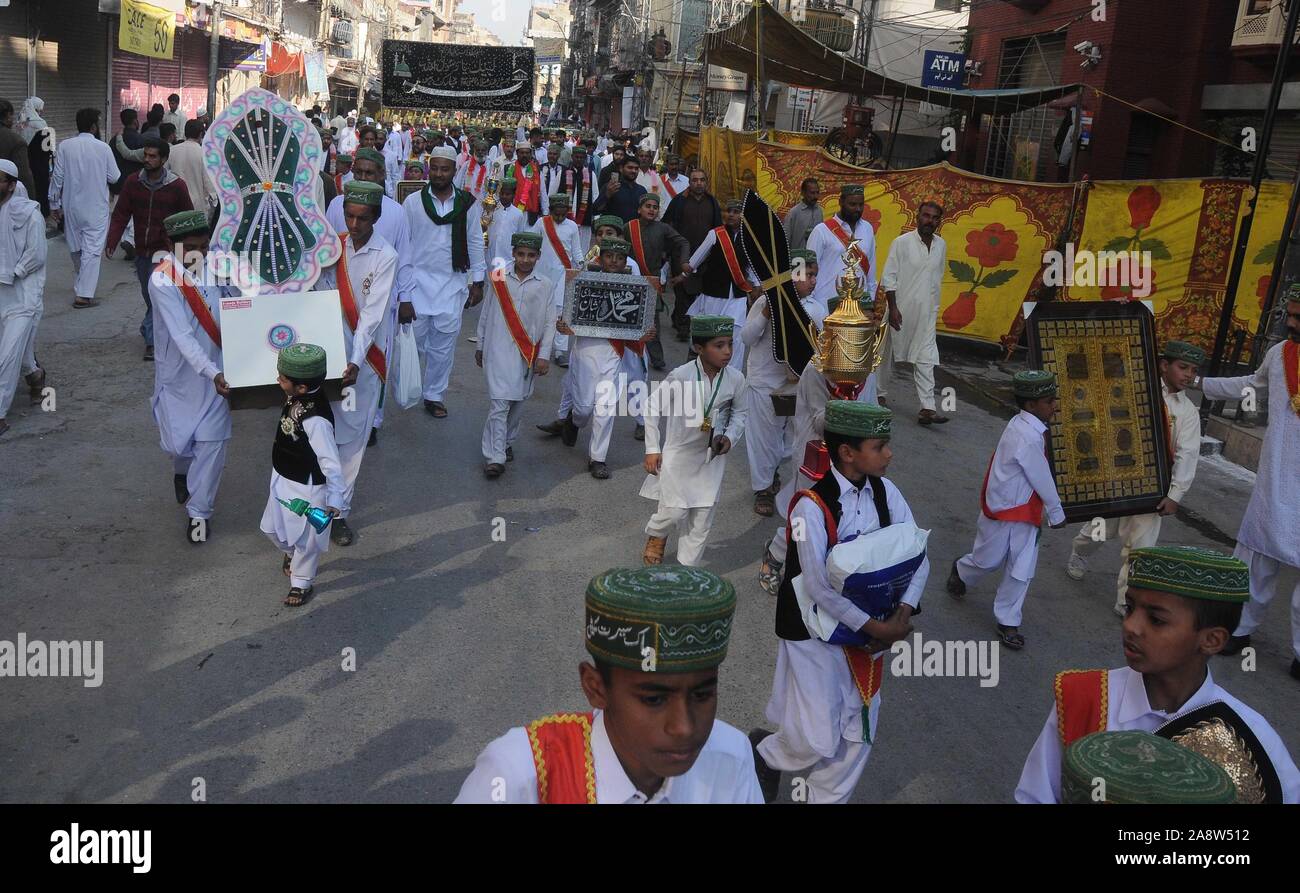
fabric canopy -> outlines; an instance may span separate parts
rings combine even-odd
[[[892,79],[871,71],[821,44],[775,10],[765,0],[761,0],[741,20],[726,29],[706,34],[708,64],[751,73],[756,71],[756,23],[761,24],[763,78],[799,87],[876,97],[887,96],[919,101],[972,113],[1007,114],[1034,107],[1079,90],[1080,84],[1012,89],[966,90],[953,91],[930,89]]]

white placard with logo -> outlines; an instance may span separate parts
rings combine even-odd
[[[277,362],[279,350],[296,343],[311,343],[323,347],[327,354],[327,379],[340,379],[347,365],[339,291],[331,290],[289,294],[268,294],[222,298],[220,318],[224,376],[231,388],[275,385],[278,377]]]

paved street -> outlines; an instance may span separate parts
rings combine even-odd
[[[21,393],[0,446],[0,639],[103,639],[103,686],[86,689],[78,679],[0,678],[0,801],[188,801],[193,778],[203,778],[209,802],[450,801],[481,747],[508,727],[556,710],[585,708],[575,669],[584,656],[579,616],[586,580],[609,566],[638,563],[652,502],[638,497],[641,450],[628,419],[616,423],[609,481],[595,481],[585,472],[585,435],[572,451],[533,430],[554,415],[562,370],[553,370],[526,409],[523,435],[504,479],[483,480],[479,442],[487,395],[469,343],[462,337],[446,421],[391,407],[378,445],[366,454],[352,520],[359,541],[327,554],[309,607],[286,609],[279,554],[260,532],[277,410],[239,411],[208,545],[190,547],[149,406],[154,374],[136,331],[143,308],[130,264],[106,261],[97,310],[72,310],[67,246],[50,242],[50,275],[37,352],[58,395],[56,412],[29,410]],[[1051,676],[1059,669],[1122,665],[1118,619],[1110,611],[1119,546],[1103,551],[1081,584],[1064,575],[1071,530],[1044,531],[1039,569],[1025,609],[1026,651],[999,653],[999,682],[984,689],[975,678],[888,678],[874,753],[854,799],[863,802],[1007,802],[1051,702]],[[986,408],[961,400],[950,425],[921,429],[910,381],[888,382],[896,417],[892,474],[930,538],[932,573],[916,628],[927,638],[992,640],[992,580],[956,605],[942,589],[952,559],[970,548],[980,479],[1004,421]],[[757,560],[775,525],[754,515],[743,452],[734,454],[705,564],[736,584],[739,606],[732,648],[722,673],[720,717],[745,730],[761,723],[775,659],[773,600],[756,586]],[[1287,599],[1280,595],[1257,639],[1258,669],[1244,673],[1236,660],[1215,659],[1215,678],[1269,719],[1295,754],[1300,754],[1300,685],[1288,677]],[[1193,519],[1167,519],[1162,540],[1230,549],[1254,476],[1221,460],[1203,461],[1187,505]],[[496,516],[508,522],[505,543],[490,538]],[[356,649],[356,671],[341,669],[345,648]],[[685,345],[669,341],[679,363]]]

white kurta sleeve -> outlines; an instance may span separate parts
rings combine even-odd
[[[554,291],[554,285],[548,277],[538,277],[540,281],[540,293],[546,297],[546,305],[548,309],[545,317],[546,321],[544,326],[537,356],[542,359],[550,359],[556,334],[555,323],[558,317],[558,311],[554,309],[554,304],[550,297]]]
[[[732,448],[738,445],[743,436],[747,420],[747,413],[748,401],[746,391],[748,386],[744,376],[736,371],[735,376],[739,381],[735,388],[731,401],[729,414],[722,430],[717,433],[730,439]],[[730,378],[730,373],[721,373]]]
[[[575,224],[566,240],[565,247],[571,261],[574,265],[573,269],[580,268],[583,256],[580,239],[580,230]]]
[[[1181,414],[1173,420],[1173,437],[1175,453],[1168,498],[1176,502],[1181,502],[1190,488],[1196,472],[1200,454],[1201,435],[1199,413],[1193,410]]]
[[[875,237],[874,232],[868,223],[868,238],[864,240],[860,247],[868,262],[869,268],[864,272],[866,277],[865,296],[867,300],[874,300],[876,296],[878,275]]]
[[[389,309],[390,296],[394,287],[397,263],[394,255],[384,253],[372,270],[373,277],[368,300],[358,309],[359,315],[356,329],[353,336],[351,362],[361,368],[365,363],[368,350],[375,338],[376,333],[383,324]],[[355,283],[352,292],[357,293]]]
[[[898,288],[898,272],[900,264],[900,255],[904,249],[903,237],[899,236],[890,246],[881,279],[881,284],[886,292],[896,292]]]
[[[51,210],[61,210],[61,200],[65,175],[64,154],[56,151],[51,176],[48,197]]]
[[[486,353],[487,342],[486,338],[487,324],[487,319],[491,310],[487,304],[492,303],[499,303],[499,299],[496,293],[495,281],[487,281],[485,285],[485,296],[484,303],[479,313],[476,329],[477,345],[476,349],[484,354],[484,361],[485,367],[488,359]],[[504,276],[504,273],[491,274]],[[540,352],[538,356],[545,356]]]
[[[694,271],[698,271],[700,266],[706,261],[717,240],[716,233],[711,229],[689,260],[688,264]]]
[[[187,306],[179,291],[170,285],[159,288],[150,283],[149,289],[155,313],[171,337],[185,361],[194,371],[210,381],[221,371],[210,358],[207,352],[198,342]]]
[[[941,290],[944,273],[947,269],[946,252],[946,242],[936,237],[935,239],[938,243],[938,256],[937,263],[938,275],[934,279],[931,291],[933,304],[934,308],[938,309],[941,304]]]
[[[790,513],[791,532],[792,540],[797,548],[801,573],[807,592],[819,609],[850,629],[860,630],[871,618],[831,586],[827,572],[827,547],[828,541],[825,516],[820,507],[809,498],[805,497],[798,500]]]
[[[482,237],[481,214],[481,204],[477,202],[469,210],[467,215],[468,239],[468,249],[470,265],[470,282],[479,283],[484,281],[486,274],[486,249]]]
[[[1280,357],[1281,343],[1270,350],[1254,374],[1229,378],[1221,377],[1201,379],[1201,389],[1204,396],[1212,400],[1241,400],[1247,387],[1252,388],[1258,392],[1266,391],[1268,384],[1268,369],[1275,353]]]
[[[673,409],[672,394],[680,388],[682,380],[671,374],[662,381],[652,384],[650,394],[643,417],[645,433],[645,449],[647,455],[662,453],[662,443],[663,431],[661,427],[666,417]]]
[[[760,342],[767,330],[770,323],[768,317],[764,315],[763,310],[767,305],[766,300],[759,300],[751,307],[740,333],[741,340],[747,348],[752,349]]]
[[[314,416],[303,421],[303,429],[315,454],[319,465],[326,478],[326,507],[337,508],[342,502],[345,485],[332,425],[325,419]]]
[[[1053,706],[1038,738],[1028,756],[1014,794],[1016,802],[1024,804],[1054,804],[1059,802],[1060,791],[1061,749],[1059,737],[1056,710]]]
[[[48,252],[44,218],[34,210],[28,216],[23,249],[15,262],[13,273],[16,278],[24,277],[45,266]]]
[[[488,744],[478,757],[473,769],[464,782],[455,800],[454,804],[534,804],[538,802],[536,770],[533,763],[525,731],[521,728],[515,728]]]
[[[1016,451],[1015,460],[1044,504],[1047,514],[1049,524],[1058,524],[1066,519],[1044,450],[1032,442],[1022,442]]]

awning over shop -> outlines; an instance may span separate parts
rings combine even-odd
[[[761,2],[731,27],[706,35],[709,64],[751,73],[756,71],[756,24],[760,24],[764,79],[806,88],[879,97],[895,97],[929,103],[970,113],[1002,115],[1038,106],[1081,89],[1079,84],[1028,88],[948,91],[931,89],[898,81],[873,72],[841,55],[815,40],[775,10],[766,2]]]

